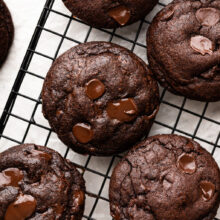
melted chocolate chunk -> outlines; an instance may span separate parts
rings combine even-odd
[[[190,45],[194,51],[195,50],[197,52],[202,53],[200,54],[204,55],[207,53],[207,54],[212,55],[213,53],[213,45],[212,41],[205,37],[201,36],[197,35],[199,36],[195,36],[191,38]]]
[[[35,199],[30,195],[19,195],[17,199],[12,203],[8,206],[4,219],[5,220],[24,220],[32,215],[32,214],[35,210],[37,203]]]
[[[213,196],[215,191],[215,185],[213,183],[206,181],[202,181],[200,184],[200,188],[202,193],[202,197],[205,201],[209,201]]]
[[[31,153],[33,156],[40,157],[46,160],[46,161],[50,161],[52,159],[52,155],[46,153],[41,151],[35,150],[31,150]]]
[[[88,125],[83,123],[80,123],[76,124],[73,128],[73,134],[77,140],[81,143],[87,143],[92,140],[93,136],[93,131],[90,125]]]
[[[194,157],[188,154],[184,154],[180,156],[178,160],[178,166],[181,170],[185,172],[185,173],[192,174],[196,171],[196,163]]]
[[[0,187],[9,186],[19,187],[18,186],[19,182],[23,179],[23,175],[22,171],[18,170],[20,169],[14,168],[9,168],[5,170],[0,173]]]
[[[220,11],[214,8],[202,8],[198,10],[197,9],[196,16],[197,19],[202,25],[210,27],[213,26],[219,22],[220,18]]]
[[[122,99],[116,102],[109,103],[107,107],[107,112],[110,118],[119,120],[120,121],[127,121],[127,122],[132,120],[136,117],[137,111],[137,107],[133,99],[129,98],[125,98],[127,99]]]
[[[104,85],[100,80],[96,79],[93,79],[89,81],[86,85],[86,93],[89,98],[94,100],[95,99],[99,98],[100,97],[104,94],[105,90],[105,86]]]
[[[119,6],[117,7],[112,9],[108,12],[109,16],[113,18],[116,21],[122,26],[124,26],[129,20],[131,16],[131,13],[129,9],[128,11],[128,8],[124,6]]]

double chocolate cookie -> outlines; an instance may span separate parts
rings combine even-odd
[[[12,43],[14,33],[14,29],[12,19],[9,11],[3,0],[0,0],[0,67],[6,58],[10,47]]]
[[[118,1],[110,0],[92,0],[94,1],[88,0],[62,0],[66,6],[73,14],[87,23],[93,26],[101,28],[115,28],[120,26],[124,26],[135,22],[145,17],[147,13],[151,11],[156,4],[157,4],[158,0],[122,0]]]
[[[148,52],[148,56],[150,67],[157,80],[166,88],[172,92],[193,99],[201,101],[216,101],[220,100],[220,14],[220,0],[177,0],[164,8],[154,19],[149,29],[147,37]]]
[[[148,133],[159,107],[159,100],[158,87],[156,81],[151,78],[151,74],[144,62],[129,50],[114,44],[103,42],[90,42],[74,47],[59,57],[54,63],[48,73],[42,90],[43,110],[44,116],[48,119],[51,126],[65,144],[78,153],[97,155],[110,155],[122,152],[128,149],[142,137]]]
[[[110,183],[110,200],[111,214],[115,220],[129,219],[138,220],[212,220],[216,214],[220,201],[220,171],[216,163],[210,154],[197,143],[190,139],[181,136],[173,135],[158,135],[145,140],[132,149],[122,160],[116,167],[113,172]]]
[[[9,220],[22,220],[26,219],[31,220],[40,220],[63,219],[68,220],[72,219],[76,220],[80,220],[82,217],[84,209],[85,191],[85,183],[80,173],[76,169],[74,165],[61,157],[58,153],[48,148],[31,144],[26,144],[14,147],[0,154],[0,219]]]

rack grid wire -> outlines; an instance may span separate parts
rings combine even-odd
[[[63,52],[67,49],[75,45],[85,42],[95,40],[100,40],[118,43],[129,48],[140,56],[146,61],[146,50],[145,37],[146,31],[154,15],[167,4],[171,1],[169,0],[161,0],[150,15],[141,21],[134,24],[127,28],[110,30],[92,28],[71,15],[62,4],[61,0],[47,0],[44,7],[16,79],[3,112],[0,122],[0,152],[16,144],[31,142],[51,147],[59,152],[66,158],[70,159],[82,172],[86,181],[87,192],[86,207],[83,219],[111,219],[109,212],[108,187],[112,170],[122,155],[115,156],[106,158],[102,157],[82,156],[75,153],[60,142],[43,117],[41,111],[41,98],[40,94],[44,79],[49,68],[53,61]],[[151,130],[150,135],[158,133],[174,133],[184,135],[193,138],[208,150],[214,157],[220,166],[220,103],[205,103],[189,100],[183,97],[173,95],[164,89],[160,87],[161,101],[160,110]],[[220,220],[220,211],[219,211],[215,220]]]

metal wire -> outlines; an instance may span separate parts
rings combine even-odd
[[[40,93],[38,99],[21,93],[20,88],[26,76],[32,76],[42,80],[45,78],[40,75],[32,72],[28,70],[34,55],[38,55],[43,57],[46,59],[53,61],[55,60],[65,39],[73,42],[77,44],[83,43],[76,39],[68,37],[67,34],[72,21],[74,20],[80,23],[85,24],[85,23],[71,16],[62,13],[53,9],[53,7],[55,0],[47,0],[30,43],[23,61],[14,84],[0,120],[0,139],[4,139],[20,144],[24,143],[32,125],[36,126],[47,131],[48,132],[44,143],[46,147],[53,131],[47,126],[37,123],[34,119],[38,108],[41,103],[41,98]],[[186,108],[186,98],[183,99],[181,106],[177,105],[165,100],[164,97],[167,90],[163,90],[161,94],[161,104],[163,104],[177,110],[178,114],[175,122],[173,126],[159,121],[160,120],[155,120],[155,124],[162,126],[168,129],[173,133],[179,133],[213,146],[212,153],[213,156],[217,148],[219,148],[220,132],[218,132],[218,136],[214,142],[209,141],[198,136],[196,136],[203,120],[212,123],[213,125],[220,126],[220,122],[211,118],[206,116],[206,114],[209,103],[205,103],[202,113],[200,114]],[[88,191],[86,195],[94,197],[95,201],[88,215],[84,215],[84,219],[94,219],[93,214],[95,213],[98,202],[101,200],[108,202],[108,199],[101,195],[105,186],[106,181],[110,179],[110,172],[116,159],[121,159],[121,156],[115,156],[111,158],[107,171],[103,175],[103,173],[90,168],[88,165],[92,158],[93,157],[89,156],[84,166],[74,163],[78,168],[82,169],[84,174],[87,171],[99,176],[103,178],[100,188],[97,194]],[[60,41],[56,49],[55,55],[52,57],[36,50],[40,37],[43,31],[60,37]],[[15,102],[18,97],[22,97],[35,103],[30,119],[24,118],[12,112]],[[4,135],[4,131],[10,118],[13,118],[28,124],[23,134],[22,140],[18,140],[11,135],[10,136]],[[116,33],[116,29],[112,31],[103,29],[98,29],[110,35],[108,41],[111,42],[114,36],[132,44],[131,50],[133,51],[136,45],[145,49],[147,46],[138,42],[139,35],[144,24],[151,24],[147,20],[142,20],[139,25],[134,40],[127,38]],[[68,21],[63,34],[59,33],[44,27],[50,13],[54,13],[67,19]],[[183,113],[189,114],[199,118],[196,126],[193,132],[188,132],[178,129],[178,124]],[[84,42],[87,42],[92,30],[90,26],[86,35]],[[66,158],[70,150],[71,149],[67,148],[64,157]],[[159,3],[160,6],[164,6],[164,4]],[[214,218],[218,220],[220,219]]]

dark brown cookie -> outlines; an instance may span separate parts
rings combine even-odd
[[[62,0],[68,9],[72,12],[74,16],[76,16],[92,26],[103,28],[115,28],[120,26],[124,26],[135,22],[145,17],[153,8],[157,4],[158,0],[123,0],[119,1],[109,0],[92,0],[94,1],[88,0]]]
[[[190,139],[181,136],[173,135],[157,135],[149,138],[140,143],[129,152],[116,167],[113,172],[110,183],[110,193],[109,191],[110,201],[111,213],[115,220],[195,220],[212,220],[216,214],[220,201],[220,172],[216,163],[210,154],[197,143]]]
[[[177,0],[167,6],[160,12],[157,15],[150,26],[147,37],[148,52],[148,56],[150,67],[157,80],[166,88],[172,92],[193,99],[201,101],[216,101],[220,100],[220,51],[219,47],[220,41],[220,0]]]
[[[3,0],[0,0],[0,67],[6,58],[10,47],[12,43],[14,32],[14,28],[11,16],[9,11]]]
[[[153,120],[158,110],[159,101],[158,92],[158,87],[156,81],[152,79],[149,71],[145,63],[129,50],[114,44],[103,42],[90,42],[74,47],[59,57],[54,63],[49,71],[45,81],[42,93],[43,109],[44,116],[48,119],[51,126],[55,131],[63,142],[77,152],[85,154],[102,155],[111,155],[127,150],[143,136],[147,134],[151,126]]]
[[[85,193],[85,184],[81,174],[80,174],[72,163],[64,159],[56,152],[48,148],[31,144],[25,144],[11,148],[0,154],[0,219],[9,220],[22,220],[26,219],[31,220],[49,220],[54,219],[71,220],[69,219],[79,220],[82,218],[84,207]]]

